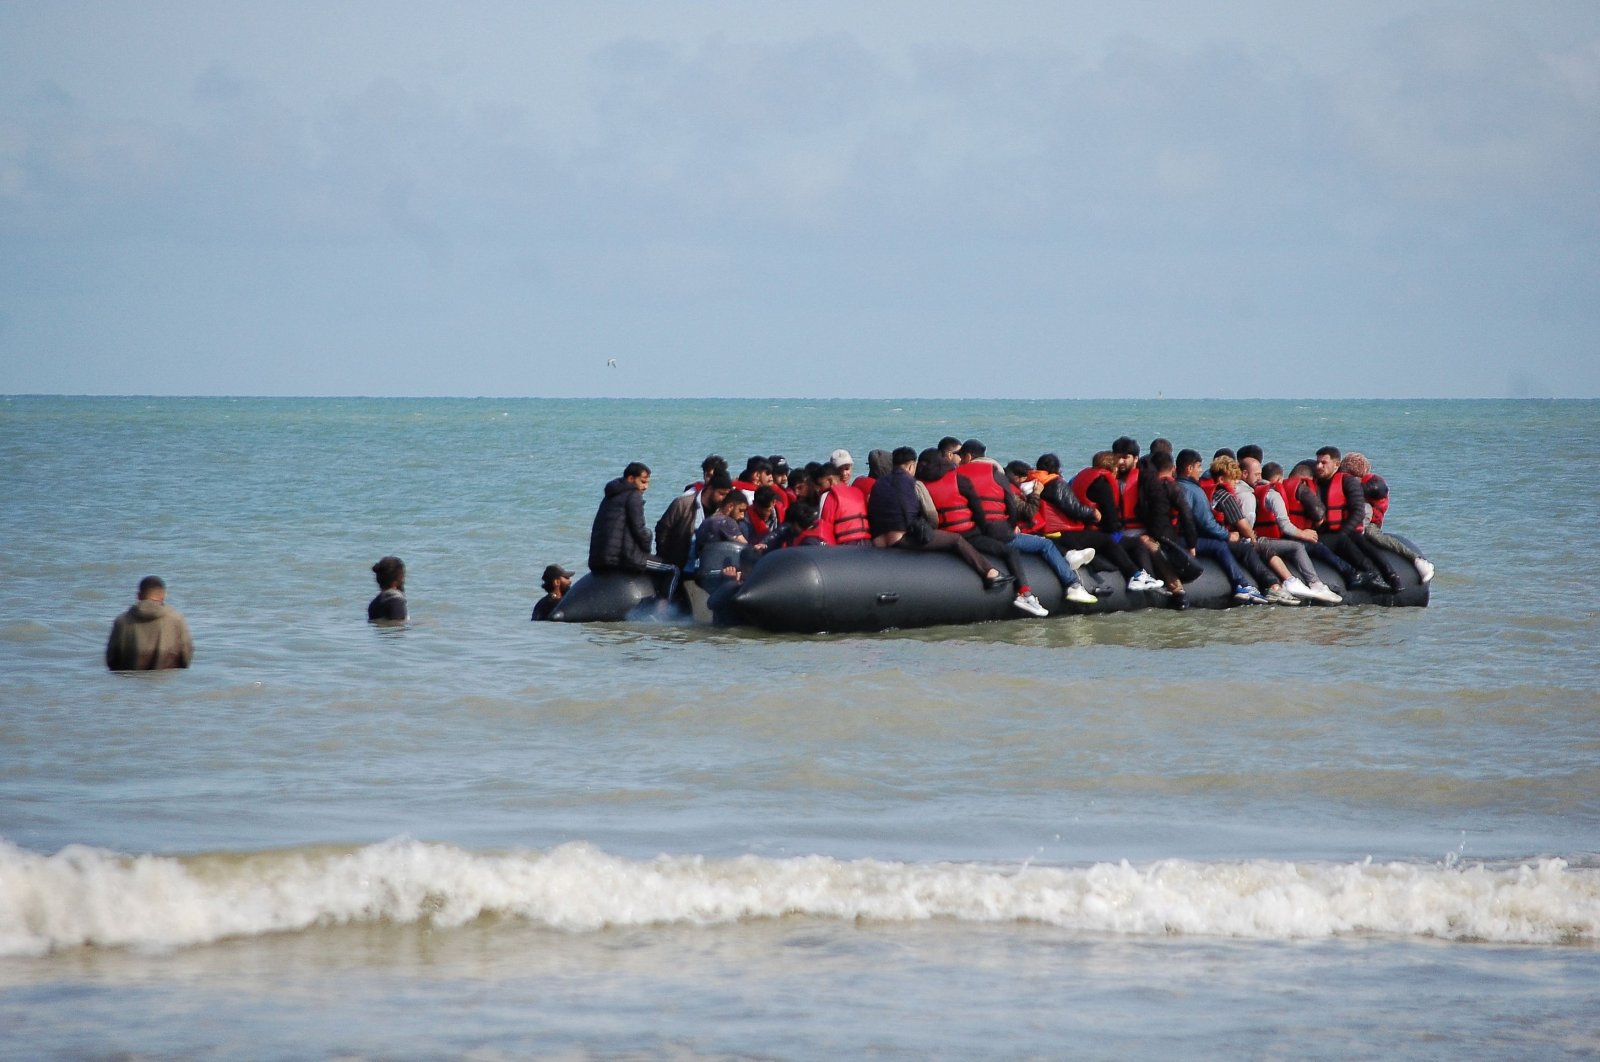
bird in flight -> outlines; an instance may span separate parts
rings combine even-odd
[[[617,368],[617,361],[614,357],[607,360],[607,366],[611,368]]]

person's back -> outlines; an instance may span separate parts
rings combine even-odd
[[[178,611],[165,603],[165,583],[151,575],[140,582],[138,601],[115,620],[106,646],[105,659],[108,669],[115,671],[182,669],[189,667],[193,657],[193,643],[186,621]]]
[[[645,571],[649,554],[650,538],[643,521],[643,490],[648,487],[649,470],[635,463],[629,465],[623,476],[607,483],[591,531],[588,565],[592,571]]]

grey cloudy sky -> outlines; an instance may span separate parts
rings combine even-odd
[[[1600,5],[1591,0],[1445,3],[1125,0],[1115,3],[412,3],[0,2],[0,393],[1166,397],[1600,396]]]

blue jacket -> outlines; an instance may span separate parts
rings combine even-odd
[[[1201,538],[1215,539],[1227,541],[1229,537],[1228,531],[1217,521],[1203,489],[1197,481],[1180,476],[1177,481],[1184,491],[1195,524],[1197,535]]]

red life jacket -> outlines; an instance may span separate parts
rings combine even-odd
[[[957,467],[956,473],[968,482],[979,499],[981,520],[986,523],[990,522],[1005,524],[1008,518],[1007,491],[997,480],[995,466],[985,461],[974,461]]]
[[[1254,526],[1258,537],[1267,538],[1282,538],[1282,533],[1275,519],[1267,508],[1265,498],[1268,492],[1275,491],[1284,499],[1286,508],[1288,507],[1288,500],[1283,489],[1284,485],[1281,481],[1275,484],[1263,480],[1253,488],[1257,505],[1257,518]]]
[[[938,479],[923,483],[934,502],[938,515],[939,529],[959,534],[964,534],[974,529],[976,525],[968,502],[959,491],[957,473],[953,470]]]
[[[821,523],[819,522],[800,532],[791,540],[785,543],[783,548],[809,545],[813,543],[821,543],[826,544]]]
[[[768,534],[771,529],[771,525],[761,518],[754,508],[750,506],[747,510],[746,519],[751,526],[752,540],[757,540]],[[781,517],[775,515],[775,520],[781,523]]]
[[[828,492],[823,504],[823,510],[819,524],[823,541],[831,545],[846,545],[869,540],[871,536],[868,526],[866,503],[859,492],[852,485],[838,484]]]
[[[1017,523],[1014,528],[1018,533],[1039,535],[1046,533],[1046,523],[1045,504],[1041,501],[1040,505],[1036,508],[1032,517]],[[1020,495],[1020,491],[1016,492]]]
[[[1120,517],[1124,530],[1136,532],[1144,528],[1137,514],[1138,488],[1140,471],[1137,465],[1129,470],[1125,479],[1114,483],[1117,488],[1116,496],[1118,500]]]
[[[1070,483],[1070,489],[1081,503],[1090,507],[1099,507],[1090,497],[1088,491],[1091,484],[1097,479],[1104,479],[1109,483],[1113,499],[1118,499],[1120,510],[1119,486],[1113,473],[1108,470],[1092,467],[1088,467],[1077,473]]]
[[[1347,499],[1346,499],[1343,481],[1346,473],[1336,471],[1327,484],[1327,489],[1324,499],[1326,506],[1326,526],[1329,531],[1339,531],[1343,526]]]
[[[1216,485],[1216,480],[1208,473],[1198,478],[1198,483],[1208,500],[1213,497]]]
[[[854,487],[861,495],[865,499],[870,498],[871,493],[876,483],[876,478],[871,476],[858,476],[851,481],[850,486]]]
[[[1372,514],[1371,521],[1374,526],[1381,528],[1383,520],[1389,506],[1389,497],[1386,493],[1383,497],[1368,501]],[[1364,487],[1376,475],[1370,472],[1360,478]]]
[[[1309,477],[1300,476],[1286,479],[1277,485],[1284,498],[1288,516],[1292,525],[1300,529],[1312,529],[1311,514],[1307,512],[1300,500],[1300,488],[1310,482]]]

